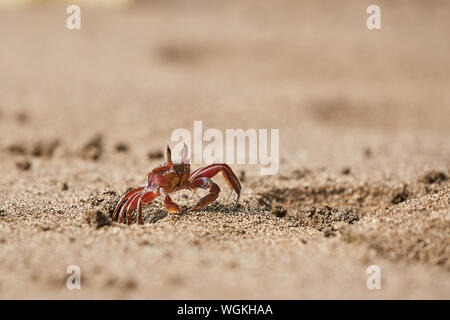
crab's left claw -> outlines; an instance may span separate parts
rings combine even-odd
[[[202,199],[200,201],[192,210],[197,209],[210,203],[216,199],[220,190],[217,185],[209,180],[213,177],[220,172],[221,172],[226,182],[230,188],[236,192],[237,196],[235,206],[237,206],[240,197],[241,189],[241,185],[237,177],[229,166],[225,164],[213,164],[207,166],[203,168],[200,168],[191,173],[190,180],[192,181],[191,186],[192,189],[201,188],[211,188],[210,193]]]

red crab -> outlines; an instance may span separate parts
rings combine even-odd
[[[177,204],[172,201],[169,194],[183,189],[189,189],[195,192],[197,188],[209,189],[209,193],[198,201],[196,205],[187,211],[192,211],[207,206],[216,200],[219,194],[220,190],[219,186],[210,179],[221,171],[227,183],[237,194],[236,206],[239,200],[241,188],[241,184],[235,174],[227,164],[212,164],[191,172],[189,163],[186,159],[187,155],[187,148],[185,144],[182,153],[182,159],[179,161],[172,161],[170,147],[167,146],[165,152],[165,158],[167,162],[155,167],[147,174],[145,186],[139,187],[131,190],[124,194],[118,203],[113,214],[113,220],[120,216],[119,222],[122,223],[127,215],[129,225],[132,221],[132,213],[136,208],[139,212],[138,219],[138,223],[143,225],[142,214],[142,206],[154,200],[160,195],[164,198],[165,207],[169,213],[181,213],[181,210]]]

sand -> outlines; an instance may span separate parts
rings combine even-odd
[[[70,31],[65,28],[65,8],[55,5],[0,10],[0,298],[113,299],[292,299],[331,298],[382,299],[450,299],[450,125],[450,59],[448,2],[382,2],[382,30],[370,31],[364,26],[368,1],[330,3],[298,1],[202,1],[190,5],[179,2],[141,2],[130,7],[107,9],[82,7],[82,30]],[[239,206],[234,209],[223,177],[213,178],[223,189],[217,203],[196,212],[186,212],[201,196],[183,190],[172,197],[185,211],[181,216],[167,214],[160,199],[144,208],[144,225],[125,225],[108,219],[118,198],[130,187],[142,185],[149,168],[163,161],[161,152],[176,128],[193,129],[194,120],[201,120],[205,128],[280,128],[280,169],[277,175],[261,176],[257,165],[230,165],[242,179],[243,192]],[[81,290],[68,290],[66,269],[72,264],[81,267]],[[381,289],[368,290],[366,269],[375,264],[381,271]]]

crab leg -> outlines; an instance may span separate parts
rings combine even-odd
[[[142,195],[139,199],[138,203],[137,204],[137,208],[139,213],[138,218],[138,223],[142,225],[143,224],[142,215],[142,205],[144,205],[152,201],[157,197],[158,193],[159,192],[150,191],[152,192],[147,192]]]
[[[235,191],[237,195],[236,206],[238,202],[240,197],[241,186],[238,179],[230,167],[226,164],[212,164],[205,167],[197,169],[191,173],[190,178],[192,182],[200,178],[211,178],[220,172],[222,172],[223,176],[229,187]]]
[[[143,224],[142,215],[142,197],[141,197],[138,202],[137,206],[138,214],[138,224]]]
[[[154,189],[150,191],[145,191],[137,194],[131,197],[126,204],[122,207],[121,211],[121,216],[119,222],[120,224],[127,216],[127,222],[130,226],[132,218],[132,212],[137,208],[139,212],[138,220],[139,224],[143,224],[142,219],[142,206],[154,200],[158,194]]]
[[[132,221],[133,210],[137,208],[138,204],[140,203],[143,196],[143,194],[139,195],[141,196],[136,196],[134,202],[136,202],[134,206],[129,207],[127,211],[128,225],[131,225]]]
[[[142,191],[144,188],[145,187],[140,187],[131,190],[126,193],[125,194],[119,201],[117,205],[113,214],[113,220],[115,220],[117,215],[119,211],[126,201],[127,200],[129,199],[137,193]]]
[[[129,219],[130,221],[130,216],[131,214],[130,209],[132,210],[136,207],[138,199],[142,196],[142,193],[138,193],[131,197],[122,208],[120,212],[121,214],[120,218],[119,223],[122,223],[127,214],[128,216],[129,214]]]

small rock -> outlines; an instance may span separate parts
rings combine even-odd
[[[275,206],[272,210],[272,214],[273,214],[277,217],[282,218],[286,216],[287,214],[287,209],[282,207],[283,206]]]
[[[16,163],[16,167],[20,170],[26,171],[30,169],[31,169],[32,163],[27,160],[24,160],[20,161]]]
[[[97,160],[101,157],[103,150],[103,140],[101,136],[97,135],[88,142],[83,148],[81,152],[82,156],[87,159],[96,160]]]
[[[425,174],[420,180],[428,184],[439,183],[446,181],[448,178],[445,173],[438,171],[434,170]]]
[[[241,170],[239,176],[240,183],[241,182],[245,182],[246,178],[246,172],[243,170]]]
[[[41,143],[37,143],[33,148],[32,152],[31,152],[33,156],[38,157],[42,156],[44,147]]]
[[[302,226],[307,226],[312,227],[320,231],[324,231],[328,229],[334,232],[334,225],[339,226],[339,222],[342,222],[342,225],[351,224],[359,220],[358,216],[352,209],[348,208],[343,208],[339,209],[335,208],[332,208],[328,206],[320,207],[311,206],[311,207],[303,209],[297,216]]]
[[[129,148],[127,147],[129,146],[124,143],[119,143],[115,145],[115,150],[118,152],[127,152]]]
[[[63,183],[62,187],[62,191],[66,191],[70,188],[69,187],[67,183]]]
[[[373,157],[372,156],[373,153],[370,147],[366,147],[364,150],[364,156],[367,158]]]
[[[88,200],[93,208],[94,207],[98,210],[100,210],[107,213],[111,216],[113,213],[117,203],[120,197],[115,191],[111,190],[103,190],[101,193],[93,195],[92,195]],[[129,188],[130,191],[133,188]]]
[[[291,177],[294,179],[301,179],[305,177],[312,172],[309,171],[311,170],[305,169],[301,169],[303,170],[297,169],[293,171],[292,170]]]
[[[393,199],[391,201],[392,204],[398,204],[407,200],[409,196],[409,193],[407,189],[407,187],[405,184],[402,191],[394,195]]]
[[[16,144],[14,144],[7,147],[7,151],[14,154],[24,155],[26,152],[26,148],[22,145]]]
[[[93,210],[88,211],[85,216],[85,221],[90,225],[94,225],[97,229],[107,225],[111,225],[111,221],[102,211],[97,209],[93,209]]]
[[[331,229],[333,228],[325,228],[323,231],[325,237],[331,237],[335,235],[335,232]]]
[[[348,167],[346,167],[342,169],[341,173],[345,175],[349,175],[351,173],[351,169]]]
[[[29,120],[29,116],[26,112],[22,111],[23,112],[18,112],[16,115],[16,119],[18,123],[23,124],[27,123]]]
[[[52,156],[55,150],[58,146],[59,145],[59,141],[58,140],[54,140],[47,143],[45,142],[39,142],[34,145],[32,149],[31,154],[36,157],[42,157],[40,156],[50,157]]]
[[[133,279],[129,279],[125,280],[123,284],[123,288],[126,290],[129,290],[137,288],[138,286],[137,282]]]
[[[43,225],[39,225],[39,227],[42,231],[46,232],[45,231],[53,230],[55,228],[52,225],[48,224],[41,224]]]
[[[153,160],[156,159],[162,159],[164,155],[162,151],[158,150],[160,151],[150,151],[148,154],[149,159]]]

